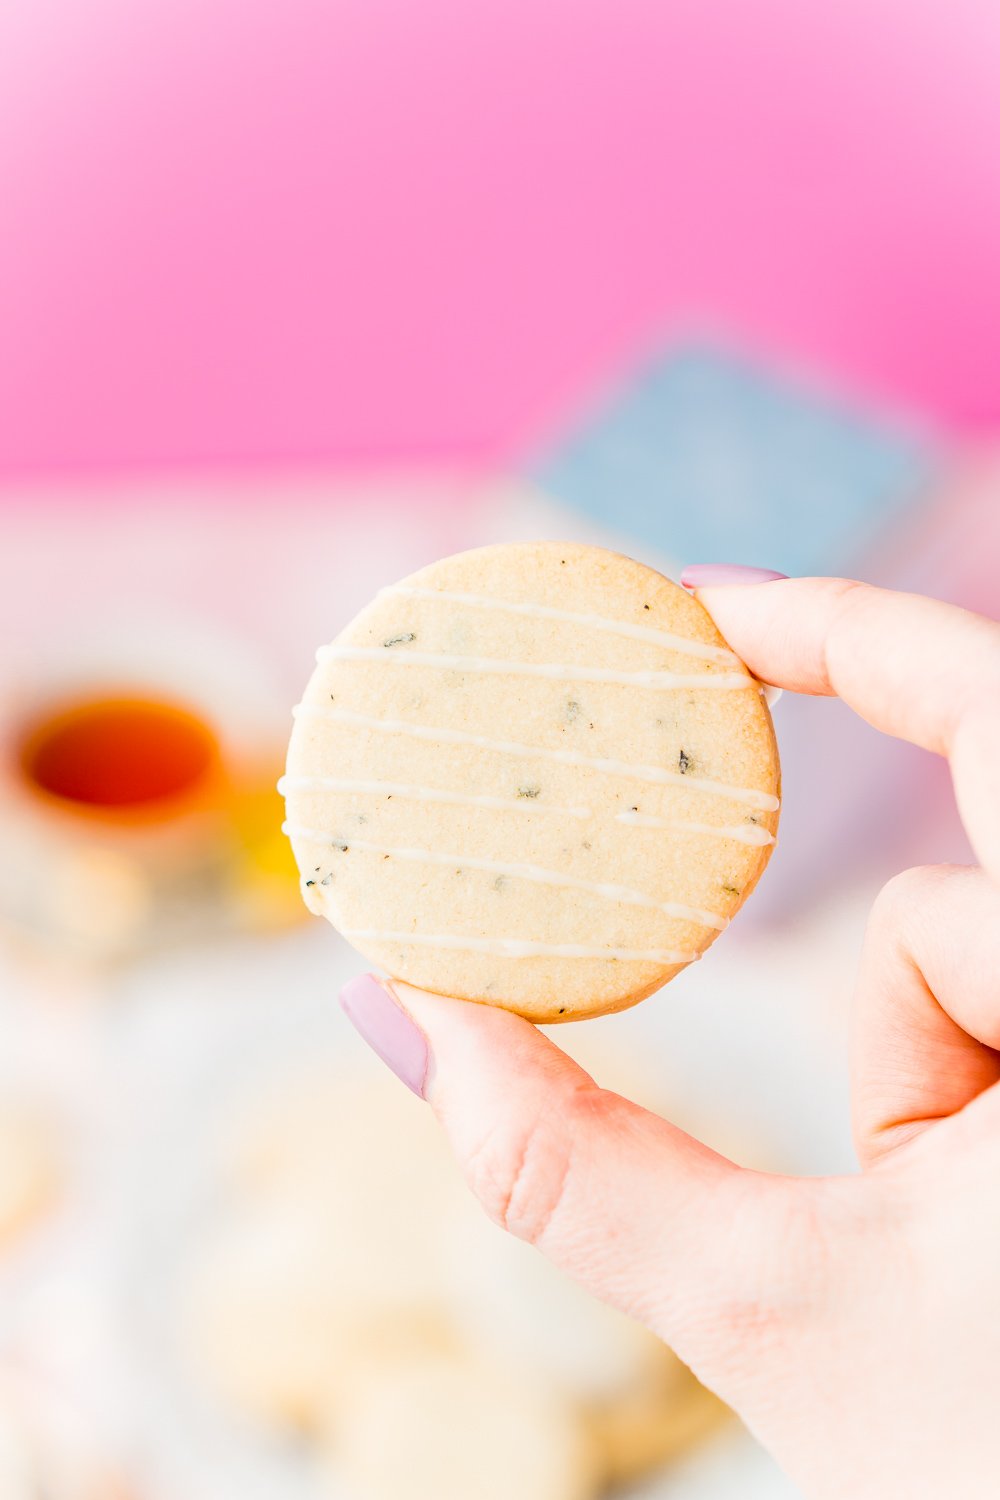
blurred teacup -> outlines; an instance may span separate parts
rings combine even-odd
[[[272,927],[297,918],[300,910],[294,866],[280,832],[281,804],[274,787],[283,760],[284,712],[279,696],[263,686],[264,673],[209,631],[193,637],[191,627],[161,628],[139,667],[132,631],[127,654],[93,647],[55,670],[38,670],[30,686],[12,687],[0,732],[0,808],[4,829],[0,866],[0,920],[15,937],[72,960],[116,960],[224,931]]]

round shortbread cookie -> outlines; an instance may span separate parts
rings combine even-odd
[[[769,712],[760,685],[726,646],[704,609],[680,587],[637,561],[592,546],[545,542],[490,547],[446,558],[379,594],[319,656],[294,724],[284,781],[289,833],[302,874],[305,899],[371,961],[411,984],[446,995],[503,1006],[538,1021],[569,1020],[625,1008],[659,988],[706,949],[745,900],[767,863],[777,826],[779,765]]]
[[[201,1383],[230,1407],[275,1430],[313,1431],[334,1413],[364,1369],[404,1355],[447,1351],[454,1341],[451,1327],[433,1294],[414,1295],[403,1255],[394,1257],[403,1284],[387,1284],[382,1295],[371,1282],[356,1287],[352,1276],[361,1258],[361,1242],[349,1218],[338,1223],[322,1212],[314,1213],[304,1200],[273,1198],[236,1207],[205,1239],[182,1295],[181,1316],[187,1356]]]
[[[569,1402],[592,1437],[593,1462],[612,1479],[635,1478],[691,1442],[721,1408],[652,1332],[591,1297],[530,1248],[487,1221],[463,1185],[432,1115],[407,1092],[376,1079],[350,1081],[338,1065],[318,1060],[280,1074],[230,1126],[221,1214],[201,1233],[184,1287],[183,1321],[190,1364],[223,1402],[273,1430],[323,1431],[328,1445],[348,1423],[361,1382],[379,1382],[402,1362],[461,1357],[509,1371]],[[603,1043],[599,1050],[605,1078],[630,1096],[644,1092],[638,1059]],[[582,1029],[573,1051],[588,1050]]]
[[[455,1215],[448,1238],[449,1267],[448,1290],[457,1321],[482,1357],[542,1380],[547,1388],[567,1395],[584,1417],[609,1485],[636,1480],[693,1444],[726,1409],[701,1386],[675,1354],[647,1328],[591,1296],[528,1245],[509,1236],[479,1212]]]
[[[700,1444],[731,1415],[728,1408],[689,1372],[684,1370],[678,1379],[674,1371],[667,1386],[635,1388],[630,1402],[621,1401],[589,1409],[588,1419],[592,1437],[604,1460],[607,1486],[613,1488],[634,1483]]]
[[[223,1400],[269,1426],[308,1429],[330,1413],[362,1367],[414,1350],[439,1351],[453,1341],[446,1294],[445,1238],[452,1215],[468,1196],[432,1117],[410,1093],[385,1083],[344,1078],[342,1070],[315,1064],[276,1078],[247,1116],[230,1123],[229,1168],[216,1215],[198,1239],[182,1290],[182,1320],[190,1363]]]

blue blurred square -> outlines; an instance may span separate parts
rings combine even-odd
[[[774,568],[795,575],[846,572],[864,554],[868,544],[924,490],[938,463],[933,442],[875,415],[870,416],[720,349],[694,345],[672,349],[642,370],[585,423],[529,464],[529,477],[555,499],[680,561],[731,561]]]

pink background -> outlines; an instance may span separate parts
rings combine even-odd
[[[969,436],[1000,423],[1000,7],[988,0],[731,0],[180,0],[7,0],[0,20],[0,476],[442,460],[489,463],[506,458],[664,329],[706,325]]]

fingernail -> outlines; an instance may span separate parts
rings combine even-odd
[[[684,589],[693,590],[703,587],[747,585],[785,579],[788,575],[772,570],[733,564],[701,564],[687,566],[681,574],[680,581]]]
[[[427,1041],[424,1035],[386,987],[369,974],[357,977],[346,984],[340,992],[340,1004],[348,1018],[365,1041],[380,1058],[413,1093],[423,1099],[427,1079],[430,1057]]]

